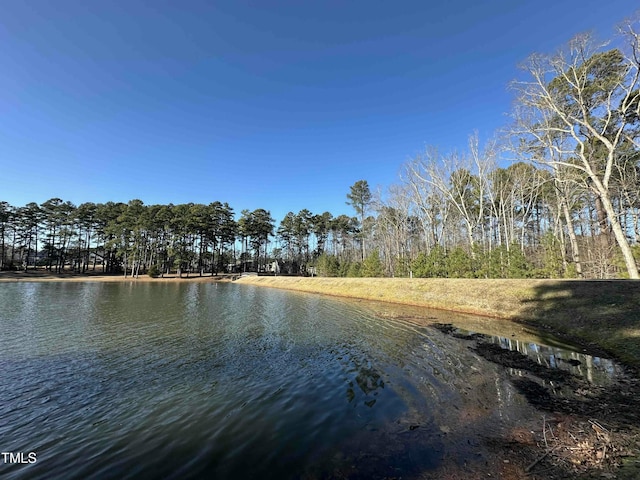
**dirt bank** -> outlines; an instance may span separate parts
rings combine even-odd
[[[595,353],[606,353],[640,372],[640,282],[627,280],[594,281],[568,280],[431,279],[383,278],[311,278],[289,277],[253,277],[242,277],[238,283],[354,298],[382,301],[454,311],[507,319],[553,332],[570,340],[581,344]]]
[[[543,363],[539,363],[517,351],[505,349],[491,341],[491,336],[464,333],[451,324],[434,324],[432,327],[469,343],[469,348],[488,361],[502,366],[512,385],[541,413],[538,422],[524,421],[511,431],[503,435],[485,439],[490,451],[489,460],[498,466],[501,478],[559,479],[572,478],[586,479],[601,478],[638,479],[640,475],[640,380],[628,375],[621,375],[605,386],[592,383],[585,377],[575,375],[566,370],[551,367]],[[574,366],[581,361],[570,360]]]

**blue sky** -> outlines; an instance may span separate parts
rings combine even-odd
[[[506,124],[512,98],[506,84],[518,75],[517,64],[534,52],[553,52],[576,33],[593,29],[603,40],[613,36],[614,25],[633,12],[633,1],[591,1],[450,0],[446,2],[410,1],[122,1],[6,0],[0,16],[0,199],[17,206],[59,197],[72,203],[141,200],[147,204],[228,202],[235,210],[265,208],[279,221],[289,210],[354,214],[345,202],[350,185],[365,178],[373,189],[396,183],[401,165],[431,144],[446,150],[466,147],[468,136],[476,129],[484,139]]]

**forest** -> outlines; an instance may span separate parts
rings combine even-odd
[[[141,201],[73,204],[60,198],[18,206],[0,201],[0,269],[7,270],[45,268],[54,271],[119,273],[125,275],[201,274],[250,271],[289,275],[503,278],[639,278],[640,240],[640,39],[635,21],[620,25],[618,36],[605,45],[587,34],[577,36],[555,55],[532,55],[522,66],[522,78],[513,82],[514,104],[509,123],[493,140],[481,145],[478,134],[471,134],[466,150],[443,153],[431,146],[402,166],[400,179],[383,191],[372,192],[366,180],[357,180],[345,194],[354,216],[292,211],[276,223],[267,209],[243,210],[238,216],[227,203],[146,205]]]

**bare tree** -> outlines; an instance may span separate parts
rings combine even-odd
[[[625,26],[625,38],[629,40],[627,54],[618,49],[604,50],[605,45],[596,43],[589,34],[576,36],[564,50],[554,55],[532,55],[523,66],[529,77],[527,81],[515,81],[513,86],[518,96],[516,116],[519,133],[524,135],[525,140],[536,160],[552,166],[558,174],[562,169],[576,171],[585,178],[601,206],[607,221],[623,256],[630,278],[640,278],[630,245],[612,201],[611,190],[612,175],[622,154],[632,146],[638,148],[638,120],[640,112],[640,95],[638,91],[640,76],[640,40],[631,21]]]
[[[425,154],[417,158],[406,166],[408,182],[418,196],[424,192],[419,200],[424,212],[429,215],[430,209],[426,207],[426,202],[432,194],[441,195],[458,215],[464,225],[468,244],[472,249],[478,237],[484,241],[484,218],[487,211],[487,198],[489,173],[494,165],[494,156],[491,148],[484,152],[480,152],[477,132],[469,137],[469,152],[464,154],[452,153],[446,156],[439,155],[435,149],[428,149]]]
[[[426,248],[430,249],[437,245],[443,245],[445,226],[448,222],[449,206],[445,197],[422,176],[424,157],[420,156],[405,164],[401,178],[406,187],[407,195],[410,201],[408,206],[415,214],[423,234],[423,238]],[[437,158],[437,151],[429,148],[425,154],[427,158]]]
[[[405,275],[410,271],[408,267],[411,259],[412,242],[415,224],[415,219],[411,214],[413,207],[409,187],[405,185],[391,185],[384,200],[380,194],[374,203],[377,214],[375,225],[374,238],[377,243],[373,247],[378,249],[382,255],[386,271],[392,276]]]

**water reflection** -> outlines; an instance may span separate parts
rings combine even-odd
[[[485,341],[498,345],[503,349],[517,352],[536,362],[537,364],[547,368],[563,370],[599,385],[605,385],[614,381],[624,373],[622,366],[611,360],[589,355],[575,350],[539,344],[534,342],[508,337],[489,335],[461,328],[455,328],[456,334],[460,336],[468,336],[472,337],[480,333]]]
[[[376,478],[417,476],[450,461],[460,465],[483,458],[482,436],[502,430],[535,413],[495,365],[482,361],[462,341],[436,333],[425,321],[407,321],[389,306],[382,315],[372,304],[230,284],[177,283],[153,284],[124,283],[76,283],[4,284],[0,290],[0,359],[4,374],[0,387],[0,438],[2,451],[37,451],[39,461],[33,465],[0,465],[0,474],[9,479],[136,478]],[[584,372],[596,381],[616,372],[615,364],[535,343],[511,334],[494,340],[548,364]],[[446,322],[450,314],[436,313]],[[413,312],[424,317],[424,309]]]

